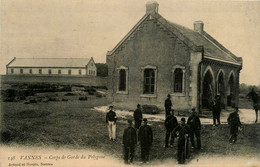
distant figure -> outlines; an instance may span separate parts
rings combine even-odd
[[[108,127],[109,139],[113,141],[115,141],[116,137],[116,123],[117,119],[116,114],[113,110],[113,106],[109,106],[109,111],[106,115],[106,122]]]
[[[168,93],[167,98],[165,101],[165,110],[166,114],[165,117],[166,119],[168,115],[170,115],[172,105],[170,93],[169,95]]]
[[[235,111],[229,115],[228,120],[227,118],[228,124],[230,127],[230,135],[231,135],[229,140],[230,144],[232,144],[236,142],[237,140],[238,127],[239,128],[241,128],[241,124],[242,125],[240,121],[240,118],[238,112],[239,111],[237,106],[236,108],[235,106]]]
[[[175,135],[177,131],[178,133],[178,137],[179,135],[178,142],[178,148],[177,159],[179,164],[184,164],[186,159],[188,156],[188,150],[189,150],[188,148],[189,142],[188,138],[190,133],[190,129],[189,128],[185,123],[185,118],[181,118],[181,122],[173,131],[173,132]]]
[[[125,129],[123,135],[124,154],[124,162],[127,164],[134,162],[133,161],[134,156],[135,148],[137,144],[137,140],[136,129],[132,127],[132,120],[128,120],[128,128]],[[129,154],[130,152],[130,156],[129,158]]]
[[[174,111],[172,108],[172,111],[170,115],[168,115],[165,121],[166,134],[165,141],[165,146],[163,147],[168,147],[169,138],[171,137],[170,142],[170,147],[173,147],[174,139],[175,136],[174,135],[172,132],[175,127],[178,126],[178,122],[176,117],[174,115]]]
[[[151,127],[148,125],[147,124],[148,121],[145,117],[143,120],[144,125],[140,127],[138,135],[138,139],[140,143],[141,147],[141,157],[142,163],[146,163],[149,159],[149,155],[153,141],[153,133]]]
[[[256,118],[255,123],[259,122],[258,121],[258,112],[260,104],[258,104],[259,102],[259,98],[258,94],[254,91],[254,88],[252,88],[252,91],[248,93],[246,97],[250,97],[252,99],[253,103],[253,107],[255,111],[256,115]]]
[[[188,119],[187,124],[189,125],[190,129],[190,137],[192,148],[195,148],[194,135],[196,136],[197,146],[198,149],[201,149],[201,141],[200,136],[201,124],[199,116],[198,118],[196,111],[195,113],[195,108],[192,109],[192,113],[191,115]]]
[[[212,108],[213,122],[213,126],[216,126],[216,120],[218,121],[218,125],[220,125],[220,121],[221,105],[221,100],[219,95],[217,95],[215,99],[216,100],[213,100],[212,104]]]
[[[143,117],[142,115],[141,106],[139,103],[137,106],[137,108],[134,112],[135,127],[136,129],[140,129],[139,128],[141,125]]]

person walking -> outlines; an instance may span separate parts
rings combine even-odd
[[[124,154],[124,162],[127,164],[132,163],[133,161],[134,156],[135,148],[137,144],[137,139],[136,130],[132,125],[132,120],[129,119],[128,122],[128,128],[125,129],[123,135]],[[129,155],[130,153],[130,157]]]
[[[139,128],[141,125],[143,117],[142,115],[141,106],[140,104],[137,104],[137,108],[134,112],[135,127],[136,129],[140,129]]]
[[[181,118],[181,122],[173,131],[173,132],[175,135],[178,131],[178,148],[177,159],[179,164],[184,164],[186,159],[189,155],[188,150],[189,152],[189,137],[190,131],[189,127],[185,124],[185,118]]]
[[[148,121],[145,117],[143,120],[144,125],[140,127],[138,134],[138,141],[140,142],[141,150],[141,157],[142,163],[146,163],[149,159],[149,155],[153,141],[153,134],[152,129],[148,124],[147,126]]]
[[[167,99],[165,101],[165,113],[166,111],[165,115],[166,113],[165,117],[166,119],[168,115],[170,115],[172,105],[171,96],[169,93],[167,96]]]
[[[235,107],[235,111],[230,114],[227,120],[228,124],[230,127],[230,134],[229,143],[231,144],[236,143],[237,139],[237,135],[239,128],[242,129],[242,125],[240,121],[240,118],[238,112],[239,111],[238,107]]]
[[[116,139],[116,124],[117,118],[116,114],[113,110],[113,106],[109,106],[109,112],[107,112],[106,117],[106,122],[108,127],[109,139],[113,141],[117,140]]]
[[[200,118],[198,117],[196,111],[195,113],[195,108],[193,108],[192,111],[191,115],[188,119],[187,124],[189,125],[190,131],[190,139],[192,147],[193,148],[195,148],[194,136],[196,136],[197,145],[197,149],[201,149],[201,141],[200,137],[201,125]]]
[[[172,132],[173,130],[178,124],[177,118],[174,115],[174,111],[172,108],[171,114],[168,116],[167,117],[165,121],[166,134],[165,141],[165,146],[163,147],[167,148],[168,146],[170,136],[171,137],[170,142],[170,147],[173,147],[174,139],[175,135]]]

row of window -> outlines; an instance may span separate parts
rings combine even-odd
[[[48,71],[48,74],[52,74],[52,70],[50,68]],[[38,72],[38,74],[42,74],[42,69],[39,69]],[[82,75],[82,70],[78,70],[78,74],[81,75]],[[24,70],[22,69],[20,69],[20,74],[23,74],[24,72]],[[29,74],[33,74],[32,69],[29,69]],[[68,69],[68,75],[71,75],[72,74],[70,69],[69,71]],[[14,74],[14,69],[11,69],[11,74]],[[58,69],[58,74],[62,74],[60,69],[59,71]]]
[[[146,68],[148,69],[144,69],[143,74],[143,94],[153,94],[155,93],[156,83],[156,69]],[[184,92],[183,91],[183,83],[184,79],[183,75],[184,73],[182,69],[181,68],[177,68],[174,70],[173,81],[173,92],[180,93]],[[119,76],[118,91],[126,91],[127,89],[128,78],[127,75],[127,70],[125,69],[120,69],[119,72]]]

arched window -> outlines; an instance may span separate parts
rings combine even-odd
[[[155,70],[153,69],[148,69],[150,68],[144,70],[144,84],[143,93],[146,94],[154,94],[155,90]]]
[[[126,70],[125,69],[121,69],[119,72],[119,91],[126,91]]]
[[[177,92],[181,93],[182,92],[183,84],[183,73],[182,69],[178,68],[176,68],[174,72],[174,92]]]

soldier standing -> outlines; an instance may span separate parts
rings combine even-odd
[[[165,101],[165,109],[166,115],[165,117],[166,119],[169,114],[170,116],[170,113],[172,105],[170,93],[169,95],[168,93],[167,98]]]
[[[196,111],[195,113],[195,108],[192,109],[192,113],[191,115],[188,119],[187,124],[189,125],[190,129],[190,137],[192,148],[195,148],[194,135],[196,136],[197,146],[198,149],[201,149],[201,141],[200,137],[201,123],[199,117],[198,118]]]
[[[123,135],[124,154],[124,160],[126,164],[132,163],[134,156],[135,148],[137,144],[137,140],[136,129],[132,127],[132,120],[128,120],[128,128],[125,129]],[[129,154],[130,152],[130,156],[129,158]],[[130,161],[129,163],[129,159],[130,157]]]
[[[148,120],[145,118],[143,119],[144,125],[140,127],[138,135],[138,139],[140,143],[141,147],[141,159],[143,163],[146,163],[149,159],[149,155],[153,140],[153,135],[151,127],[148,125],[147,124]]]
[[[177,159],[179,164],[184,164],[186,159],[188,156],[188,144],[189,142],[188,137],[190,133],[190,129],[189,128],[185,123],[185,118],[181,118],[181,122],[173,131],[173,132],[175,135],[177,131],[179,135],[178,142],[178,148]]]
[[[142,115],[141,106],[139,103],[137,106],[137,108],[134,112],[135,127],[136,129],[140,129],[139,128],[141,125],[143,117]]]
[[[174,139],[175,136],[174,135],[172,132],[173,130],[178,124],[177,118],[174,115],[174,111],[172,108],[172,113],[168,116],[167,117],[165,121],[166,133],[165,142],[165,146],[163,147],[168,147],[169,138],[171,137],[170,142],[170,147],[173,147]]]
[[[259,98],[257,94],[254,90],[254,88],[252,88],[252,91],[248,93],[246,97],[250,97],[252,99],[253,103],[253,107],[255,111],[256,114],[256,118],[255,123],[259,122],[258,121],[258,109],[260,104],[258,104],[259,100]]]
[[[215,100],[213,100],[212,108],[213,122],[213,126],[216,126],[216,120],[218,121],[218,125],[220,125],[220,119],[221,107],[221,103],[220,96],[216,96]]]
[[[228,120],[227,118],[228,124],[230,127],[230,135],[231,135],[229,140],[230,144],[232,144],[236,142],[237,138],[238,128],[241,128],[241,124],[242,125],[240,121],[240,118],[238,112],[239,111],[237,106],[236,108],[235,106],[235,111],[229,115]]]
[[[117,119],[116,114],[113,110],[113,106],[109,106],[109,111],[106,115],[106,122],[108,127],[109,137],[110,140],[115,141],[116,137],[116,123]]]

